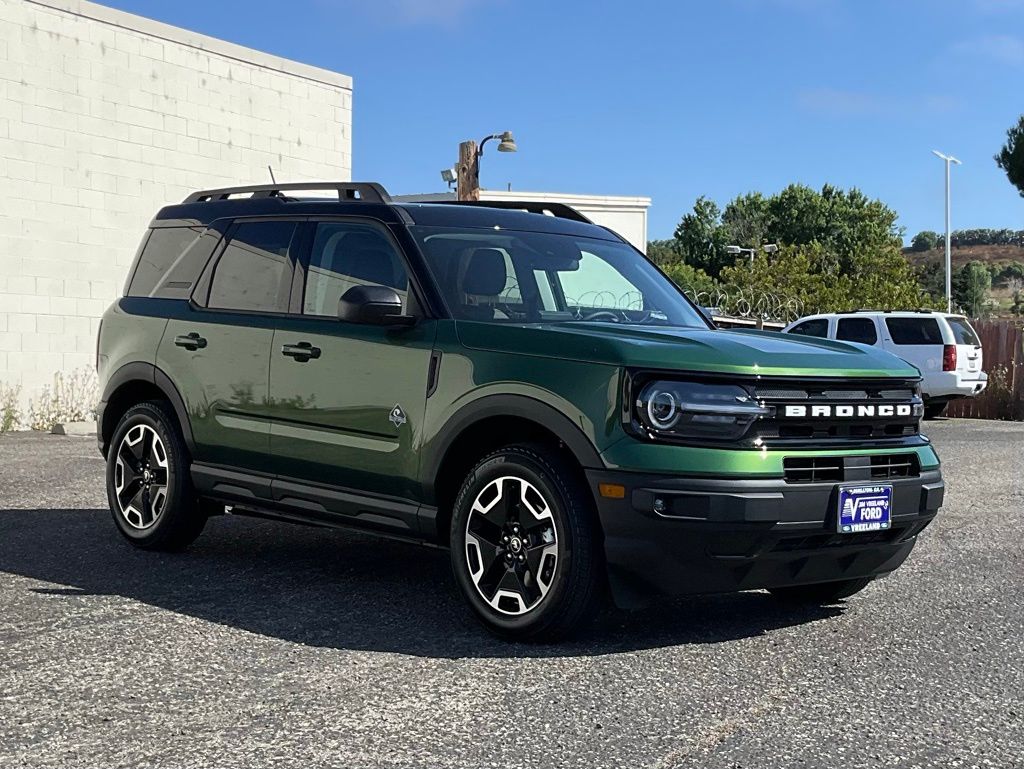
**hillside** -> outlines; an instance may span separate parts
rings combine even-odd
[[[979,261],[1001,267],[1014,262],[1024,262],[1024,248],[1011,245],[979,245],[976,246],[953,247],[951,254],[954,270],[971,261]],[[945,257],[944,246],[933,250],[916,252],[909,249],[904,249],[904,253],[909,262],[915,266],[921,266],[933,261],[942,262]]]

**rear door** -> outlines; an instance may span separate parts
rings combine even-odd
[[[304,240],[306,244],[293,289],[290,314],[278,322],[269,368],[273,423],[270,443],[280,478],[273,486],[279,501],[317,512],[360,517],[359,523],[408,534],[416,527],[416,508],[401,502],[418,498],[419,450],[437,321],[422,317],[405,257],[387,229],[371,220],[351,218],[309,222]],[[394,288],[403,299],[404,313],[421,316],[412,327],[368,325],[338,320],[339,297],[355,285],[381,285]],[[376,496],[382,501],[379,508],[359,497]]]
[[[981,343],[975,331],[966,318],[959,316],[946,316],[957,350],[957,370],[961,372],[966,379],[979,379],[983,369],[983,352]]]
[[[884,337],[884,348],[915,366],[926,376],[930,373],[942,371],[944,340],[938,320],[934,315],[923,315],[885,317],[884,321],[886,333]]]
[[[247,220],[228,227],[226,238],[199,280],[190,303],[182,303],[169,322],[158,352],[158,366],[170,376],[181,394],[189,414],[195,445],[195,462],[272,474],[274,466],[269,457],[268,384],[271,347],[276,319],[285,311],[293,272],[289,252],[299,228],[296,220]]]

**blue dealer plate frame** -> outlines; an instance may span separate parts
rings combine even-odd
[[[891,528],[892,508],[892,485],[859,485],[855,486],[840,486],[839,491],[837,527],[840,533],[848,534],[887,530]]]

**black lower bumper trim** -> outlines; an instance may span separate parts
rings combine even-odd
[[[696,479],[596,470],[587,472],[601,519],[610,580],[617,605],[638,606],[659,595],[679,595],[739,591],[882,575],[898,567],[908,556],[919,534],[932,520],[943,501],[944,485],[939,471],[925,471],[918,477],[883,481],[893,486],[892,527],[886,531],[852,534],[838,534],[838,486],[832,483],[792,484],[780,479]],[[602,498],[598,484],[619,484],[627,489],[623,499]]]

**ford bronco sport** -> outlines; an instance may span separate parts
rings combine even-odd
[[[518,639],[555,639],[581,626],[608,591],[618,605],[632,606],[670,595],[766,589],[788,602],[831,602],[851,595],[902,564],[941,504],[944,488],[935,451],[919,430],[922,408],[918,371],[889,353],[859,345],[758,331],[717,331],[665,276],[623,239],[566,206],[534,203],[397,204],[375,183],[274,185],[198,192],[156,214],[131,271],[124,294],[104,315],[98,341],[98,367],[103,385],[98,424],[110,507],[119,533],[140,549],[177,550],[193,542],[212,514],[233,512],[365,531],[449,548],[455,581],[475,614],[494,632]],[[331,198],[297,197],[311,188],[331,190]]]

